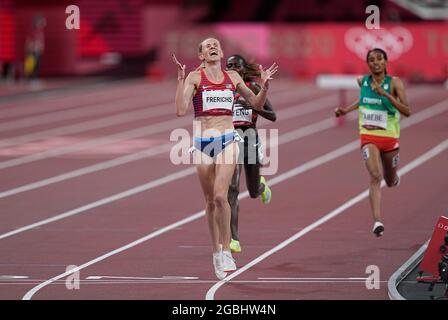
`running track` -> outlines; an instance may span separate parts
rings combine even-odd
[[[228,282],[217,282],[213,272],[207,227],[202,211],[203,201],[194,168],[188,165],[175,166],[169,161],[170,133],[175,128],[191,128],[192,115],[178,119],[174,116],[173,83],[125,82],[61,92],[55,91],[37,98],[24,97],[18,101],[0,103],[0,299],[294,299],[387,299],[387,278],[430,237],[436,219],[448,209],[446,194],[448,187],[448,92],[440,86],[407,86],[407,92],[413,113],[410,118],[402,120],[401,156],[402,182],[398,189],[383,189],[383,214],[386,231],[382,238],[372,237],[370,211],[366,194],[368,178],[358,149],[356,120],[348,119],[343,127],[338,127],[332,112],[338,103],[338,92],[320,90],[310,83],[275,80],[269,94],[279,115],[276,124],[260,122],[263,128],[279,130],[279,168],[277,174],[267,177],[273,185],[273,202],[265,206],[241,193],[240,236],[244,252],[235,256],[239,270],[231,275]],[[367,290],[365,285],[366,269],[370,265],[379,266],[381,281],[380,290]],[[66,279],[73,276],[72,272],[79,272],[80,290],[66,289]],[[77,265],[78,269],[66,273],[68,265]],[[350,99],[355,99],[357,92],[349,92]]]

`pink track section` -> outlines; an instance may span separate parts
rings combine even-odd
[[[67,266],[84,264],[202,210],[203,198],[197,178],[194,172],[144,191],[85,210],[77,214],[2,238],[7,233],[70,211],[191,167],[187,165],[176,166],[170,163],[169,150],[124,163],[10,195],[5,193],[36,182],[169,143],[170,132],[177,127],[191,130],[192,110],[182,119],[174,116],[174,83],[146,83],[142,81],[72,91],[54,92],[38,99],[23,99],[19,102],[0,105],[0,211],[0,299],[22,299],[29,290],[43,282],[64,273]],[[447,212],[448,202],[445,192],[448,186],[446,151],[405,174],[398,189],[382,189],[382,212],[386,229],[384,237],[376,238],[371,233],[372,224],[368,199],[363,200],[257,264],[217,290],[214,299],[387,299],[387,279],[430,237],[436,219]],[[35,292],[33,299],[205,299],[208,290],[216,283],[206,220],[202,217],[100,261],[80,270],[80,290],[67,290],[64,277]],[[360,152],[356,150],[272,186],[273,202],[265,206],[259,200],[243,199],[240,206],[240,238],[243,251],[235,256],[238,267],[242,267],[368,188],[368,177]],[[281,136],[332,117],[338,102],[338,92],[320,90],[311,83],[276,80],[271,85],[270,98],[279,116],[277,122],[263,127],[278,130]],[[268,180],[351,142],[358,138],[356,121],[346,119],[344,127],[339,127],[335,125],[279,145],[279,172]],[[448,111],[444,111],[401,131],[401,168],[448,138]],[[414,115],[442,102],[448,104],[448,92],[440,86],[407,86],[407,94]],[[374,264],[380,268],[381,285],[379,290],[367,290],[365,281],[348,278],[367,278],[366,267]],[[22,163],[23,158],[46,152],[41,158]],[[101,138],[106,139],[95,145],[85,145]],[[356,98],[357,92],[351,91],[350,99]],[[61,153],[61,147],[75,150]]]

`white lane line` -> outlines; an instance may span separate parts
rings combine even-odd
[[[82,213],[93,208],[107,204],[141,192],[146,191],[164,184],[189,175],[194,174],[194,168],[189,168],[167,176],[163,178],[152,181],[148,183],[102,199],[81,207],[37,222],[11,231],[0,235],[0,240],[32,229],[47,224],[75,215]],[[288,172],[289,176],[293,176],[314,168],[324,163],[341,156],[356,149],[360,143],[356,139],[355,141],[313,160],[306,163]],[[442,112],[448,108],[447,105],[442,102],[420,112],[414,115],[412,123],[404,121],[412,118],[404,119],[402,126],[404,128],[429,118]],[[312,133],[321,131],[328,124],[324,121],[321,128],[317,125],[313,124],[308,126],[308,132],[303,128],[296,130],[296,139],[302,138]],[[270,180],[271,185],[281,182],[285,178],[284,174],[275,177]],[[285,136],[289,139],[282,139],[282,135],[279,139],[279,144],[289,142],[292,138],[288,132]],[[247,192],[240,195],[242,200],[242,196],[247,197]],[[167,151],[160,147],[159,152]]]
[[[186,118],[182,118],[180,119],[174,119],[129,130],[98,138],[90,139],[84,142],[78,143],[64,147],[56,148],[37,153],[0,162],[0,169],[5,169],[41,160],[63,155],[91,148],[98,147],[103,145],[116,143],[125,140],[138,138],[165,131],[173,127],[183,127],[192,122]]]
[[[4,148],[22,144],[37,140],[64,135],[68,135],[107,127],[130,122],[142,119],[152,118],[168,114],[167,108],[173,105],[171,103],[161,105],[151,106],[146,108],[117,114],[99,119],[92,120],[81,123],[76,123],[74,124],[31,133],[16,137],[10,137],[0,141],[0,148]],[[148,105],[147,101],[134,106],[137,108],[143,107]]]
[[[84,142],[72,145],[66,147],[56,148],[26,156],[0,162],[0,169],[4,169],[45,159],[70,153],[82,150],[135,138],[137,138],[151,134],[165,131],[172,127],[180,127],[185,126],[190,122],[185,118],[183,119],[176,119],[170,120],[153,125],[138,128],[95,139],[88,140]],[[288,117],[292,117],[307,114],[327,107],[326,103],[334,103],[335,95],[331,95],[319,99],[310,101],[284,110],[284,112]],[[300,106],[302,110],[295,109]]]
[[[52,177],[28,184],[12,189],[0,192],[0,199],[3,198],[50,185],[56,183],[64,181],[81,176],[121,165],[135,161],[155,156],[168,152],[171,148],[173,144],[166,144],[148,149],[135,153],[110,160],[93,165],[82,168]]]
[[[151,148],[135,153],[99,163],[45,179],[31,183],[18,187],[0,192],[0,199],[3,198],[50,185],[56,183],[64,181],[87,174],[96,172],[124,164],[161,154],[167,151],[171,148],[171,144],[165,144],[155,148]],[[321,121],[285,134],[279,137],[279,144],[283,144],[301,137],[307,136],[313,133],[318,133],[319,131],[334,127],[334,118],[328,118]],[[326,101],[320,100],[312,102],[308,102],[301,105],[297,105],[278,112],[279,118],[289,118],[305,115],[315,111],[323,109],[326,105]],[[269,124],[268,120],[261,119],[259,127]],[[351,120],[354,114],[349,114],[347,119]],[[317,107],[314,105],[317,101],[319,104]],[[329,95],[328,100],[334,97]]]
[[[4,101],[0,102],[0,119],[14,117],[36,115],[36,112],[50,112],[59,109],[63,106],[76,107],[76,103],[72,105],[73,102],[80,97],[86,99],[93,98],[100,99],[107,97],[112,99],[119,98],[123,93],[125,87],[121,87],[119,91],[111,89],[111,87],[105,88],[104,86],[101,88],[85,87],[84,90],[69,92],[62,92],[60,91],[50,96],[46,95],[35,97],[24,98],[24,100],[12,101]],[[143,89],[143,83],[138,84],[131,84],[131,89],[136,88],[135,90]],[[29,106],[37,103],[46,105],[40,105],[38,110],[30,109]]]
[[[147,93],[136,96],[122,98],[111,101],[107,101],[103,103],[85,104],[79,107],[67,110],[66,109],[47,114],[40,114],[38,115],[11,121],[0,123],[0,132],[3,132],[20,129],[67,120],[73,120],[84,117],[101,115],[126,110],[127,106],[130,105],[138,104],[138,106],[149,106],[152,97]],[[164,96],[155,103],[158,104],[167,104],[169,100],[169,96]]]
[[[96,129],[99,129],[119,124],[123,124],[134,121],[143,119],[172,114],[173,112],[171,108],[173,104],[172,102],[161,104],[159,103],[148,106],[148,101],[141,101],[144,99],[139,99],[137,104],[133,105],[137,110],[129,110],[122,113],[102,118],[74,124],[31,133],[19,136],[11,137],[0,141],[0,148],[8,147],[46,138],[64,135],[68,135]],[[284,98],[277,100],[276,103],[283,104],[289,103],[299,97],[293,96],[292,97],[289,91],[287,96],[283,91],[271,94],[271,98],[278,99],[280,96]],[[299,98],[304,99],[315,96],[316,91]],[[118,111],[123,110],[123,101],[118,107]],[[114,110],[113,105],[111,105],[107,111]],[[142,110],[136,108],[147,107]]]
[[[0,281],[3,280],[10,280],[25,279],[29,279],[29,276],[24,276],[8,275],[0,275]]]
[[[136,246],[151,239],[203,217],[205,215],[205,211],[203,210],[196,213],[147,235],[137,240],[89,261],[69,271],[54,277],[36,286],[27,292],[23,298],[25,300],[29,300],[36,292],[50,284],[67,276],[104,260],[114,255],[118,254]],[[359,148],[359,141],[356,140],[319,157],[284,173],[270,180],[270,185],[273,186],[276,184],[289,179],[315,167],[317,167],[333,160]],[[414,118],[420,119],[420,121],[415,120],[411,123],[403,121],[403,129],[432,117],[431,114],[436,115],[440,113],[440,105],[444,107],[445,111],[448,107],[447,103],[442,104],[443,101],[434,106],[414,115]],[[249,196],[248,190],[244,192],[237,197],[241,200]],[[304,228],[301,232],[307,231]]]
[[[59,111],[63,108],[67,109],[72,109],[81,106],[90,106],[84,102],[93,100],[97,103],[101,103],[109,101],[114,101],[125,98],[143,91],[147,94],[153,92],[159,92],[168,86],[172,86],[176,84],[167,82],[156,86],[145,83],[138,83],[123,87],[119,87],[95,88],[93,89],[89,88],[89,92],[78,91],[76,92],[68,92],[61,93],[61,96],[57,96],[47,97],[49,96],[33,97],[22,101],[6,102],[0,105],[0,119],[4,119],[18,117],[29,117],[36,116],[44,112],[49,113],[55,111]]]
[[[310,277],[306,278],[296,277],[259,277],[256,279],[263,280],[282,280],[286,281],[293,280],[310,280],[327,281],[325,280],[331,281],[335,281],[342,280],[340,281],[349,280],[366,280],[369,278],[355,277],[341,277],[343,278],[337,277],[339,278],[329,277],[316,278]]]
[[[295,234],[270,250],[261,255],[233,273],[224,279],[218,282],[212,287],[208,291],[206,295],[206,300],[213,300],[217,290],[227,282],[233,279],[267,258],[305,235],[314,229],[344,212],[346,210],[368,197],[369,189],[367,189],[349,200],[337,208],[326,214],[322,217],[299,232]],[[448,138],[408,164],[398,171],[398,174],[402,177],[411,171],[448,149]],[[381,188],[385,187],[385,182],[382,180]]]
[[[107,169],[153,156],[159,155],[170,150],[172,144],[168,143],[160,146],[150,148],[138,152],[102,162],[59,175],[11,189],[0,192],[0,199],[17,194],[67,180],[87,174]],[[329,118],[321,122],[317,122],[289,133],[279,137],[280,144],[304,137],[309,135],[335,126],[334,118]],[[311,102],[297,105],[278,112],[280,118],[285,111],[290,115],[288,120],[295,117],[311,113],[321,109],[327,106],[324,102],[332,100],[333,95],[319,100],[321,104],[315,108]],[[268,121],[260,123],[259,127],[268,124]]]
[[[0,169],[5,169],[45,159],[58,156],[82,150],[131,139],[147,136],[151,134],[163,132],[170,129],[184,127],[191,123],[191,119],[186,117],[182,118],[178,118],[129,130],[98,138],[87,140],[87,141],[64,147],[56,148],[17,158],[1,162],[0,163]],[[330,101],[331,95],[314,101],[314,103],[325,103],[325,101]],[[299,105],[311,104],[311,102]]]
[[[216,283],[216,280],[209,279],[209,280],[194,279],[190,280],[187,279],[183,280],[168,280],[164,279],[144,280],[114,280],[106,279],[102,280],[88,279],[83,280],[79,280],[79,285],[140,285],[163,284],[212,284]],[[271,284],[275,285],[280,283],[283,284],[293,284],[304,283],[308,284],[319,283],[343,284],[356,283],[361,283],[365,285],[366,280],[358,279],[360,280],[308,280],[303,280],[234,280],[227,282],[233,284],[237,283],[240,284]],[[37,285],[46,279],[36,279],[20,280],[0,281],[0,285]],[[66,285],[66,280],[59,280],[52,283],[52,285]],[[404,281],[401,283],[417,283],[417,281]],[[387,283],[387,281],[377,281],[383,283]]]
[[[42,114],[32,115],[26,118],[7,121],[0,123],[0,132],[35,126],[66,120],[74,120],[78,118],[90,116],[99,115],[106,113],[111,113],[115,111],[125,111],[129,106],[133,106],[136,103],[143,106],[160,105],[172,104],[172,96],[171,89],[176,85],[174,83],[167,84],[159,89],[147,90],[129,90],[124,94],[120,93],[121,97],[115,98],[111,97],[102,101],[89,100],[89,97],[81,96],[78,101],[73,95],[67,98],[69,104],[73,104],[76,108],[59,110],[53,107],[54,112]],[[273,95],[277,95],[284,97],[280,93],[290,88],[281,87],[276,89]],[[163,92],[164,94],[156,96],[156,100],[152,95],[156,92]],[[166,114],[172,113],[171,108],[166,108]],[[39,110],[44,109],[48,109],[44,107],[38,106]],[[11,113],[18,109],[13,109],[9,111]]]
[[[180,171],[162,178],[157,179],[145,184],[135,187],[124,192],[119,193],[102,199],[89,204],[83,206],[35,223],[19,228],[7,233],[0,235],[0,240],[37,227],[67,218],[68,217],[79,214],[100,206],[131,196],[156,187],[182,178],[190,175],[194,173],[196,168],[192,167]]]
[[[64,264],[50,264],[48,263],[44,264],[26,263],[20,263],[22,264],[16,263],[0,263],[0,267],[21,267],[19,268],[26,267],[34,267],[32,268],[40,267],[44,267],[46,268],[51,267],[66,267],[66,265]]]
[[[152,277],[141,277],[121,276],[90,276],[86,277],[86,280],[99,280],[104,279],[125,280],[195,280],[199,279],[198,277],[186,276],[172,276]]]
[[[23,232],[75,215],[83,213],[89,210],[106,204],[111,203],[132,195],[149,190],[162,185],[193,174],[195,170],[194,166],[190,168],[171,174],[159,179],[151,181],[145,184],[123,192],[102,199],[76,209],[65,212],[52,217],[14,230],[0,235],[0,240],[4,239]],[[281,135],[278,140],[283,140],[285,141],[278,144],[286,143],[293,140],[297,140],[305,137],[316,132],[320,132],[327,128],[327,122],[323,124],[320,123],[316,124],[312,124],[297,131],[294,139],[289,133],[285,134],[289,139],[282,139]],[[165,152],[170,146],[160,148],[154,153],[160,153]],[[332,121],[334,127],[336,125],[334,121]],[[0,196],[4,196],[4,193],[0,193]],[[276,176],[271,182],[276,180]]]
[[[60,275],[52,278],[42,283],[28,291],[23,298],[23,300],[30,300],[34,294],[42,288],[48,285],[69,275],[79,271],[89,266],[126,250],[169,231],[183,225],[196,220],[200,218],[204,215],[204,211],[198,213],[178,221],[174,223],[135,241],[101,256]]]

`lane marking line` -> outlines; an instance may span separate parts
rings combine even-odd
[[[158,102],[152,105],[148,105],[148,102],[141,98],[132,107],[132,110],[123,110],[123,106],[131,103],[136,98],[134,97],[129,101],[124,101],[117,104],[100,104],[87,110],[89,113],[81,116],[97,115],[95,109],[105,106],[107,113],[112,113],[115,111],[123,111],[123,112],[100,118],[75,123],[45,130],[37,131],[27,134],[9,137],[0,141],[0,148],[15,146],[37,140],[57,137],[63,135],[75,134],[87,131],[101,129],[106,127],[118,125],[147,118],[151,118],[168,115],[172,114],[172,110],[167,107],[172,107],[172,102]],[[50,117],[47,115],[41,119],[36,121],[36,125],[41,125],[50,122]],[[63,112],[64,118],[58,119],[58,121],[65,120],[73,120],[77,118],[71,118]],[[277,103],[284,104],[288,104],[291,99],[283,99]],[[280,96],[282,92],[271,95],[274,97]],[[15,130],[19,128],[17,125],[10,126]],[[312,92],[309,96],[315,96],[317,92]],[[5,125],[0,123],[0,128]],[[302,98],[309,98],[307,96]],[[106,112],[101,112],[101,114]]]
[[[139,239],[87,262],[69,271],[54,277],[36,286],[30,290],[24,295],[23,299],[28,300],[32,298],[35,293],[53,282],[58,280],[83,269],[129,249],[158,236],[171,230],[198,219],[205,215],[205,211],[203,210],[162,228]],[[315,159],[286,172],[272,179],[270,185],[274,185],[322,164],[333,160],[341,156],[357,149],[359,145],[359,140],[354,141]],[[445,100],[425,110],[414,115],[415,120],[404,122],[403,129],[425,120],[441,112],[448,108],[448,104],[442,104]],[[239,200],[249,197],[249,191],[239,194]],[[299,234],[309,231],[310,227],[303,229]],[[351,203],[347,203],[337,209],[341,210]],[[364,198],[367,195],[368,191],[361,194]],[[354,201],[361,196],[359,196],[351,200]],[[409,168],[411,164],[408,164],[405,168]],[[403,175],[404,168],[400,170]],[[208,291],[207,297],[210,295]]]
[[[79,143],[63,147],[55,148],[25,156],[20,157],[0,162],[0,169],[5,169],[33,162],[54,157],[72,153],[87,149],[101,146],[131,139],[139,138],[166,131],[171,129],[184,127],[192,123],[190,118],[184,117],[185,118],[167,120],[159,123],[128,130],[97,138],[92,139]],[[294,108],[302,107],[305,105],[314,106],[314,108],[309,107],[306,111],[311,112],[317,111],[319,109],[328,108],[328,105],[316,107],[315,104],[325,104],[325,102],[330,103],[334,100],[334,95],[331,95],[304,103],[301,103],[290,108]],[[299,110],[298,113],[302,114],[304,111]]]
[[[366,189],[337,208],[333,210],[295,234],[268,251],[253,260],[224,279],[218,282],[212,287],[208,291],[206,295],[206,300],[213,300],[217,290],[230,280],[234,279],[236,277],[285,247],[302,237],[317,227],[337,216],[356,204],[368,197],[369,189]],[[448,138],[409,163],[397,172],[401,177],[448,149]],[[385,187],[385,182],[382,180],[381,188]]]

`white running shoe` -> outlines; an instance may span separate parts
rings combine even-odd
[[[223,255],[222,251],[217,252],[213,253],[213,262],[215,273],[215,274],[219,280],[220,280],[224,279],[227,275],[227,272],[225,272],[223,266],[224,266]]]
[[[235,262],[235,261],[232,256],[230,251],[224,251],[222,252],[223,260],[223,268],[224,272],[228,272],[235,271],[237,268]]]
[[[378,237],[382,236],[384,231],[384,225],[380,222],[376,221],[378,222],[375,222],[373,227],[372,232]]]
[[[396,187],[398,187],[400,184],[400,180],[401,182],[400,176],[397,175],[397,179],[393,186]]]

